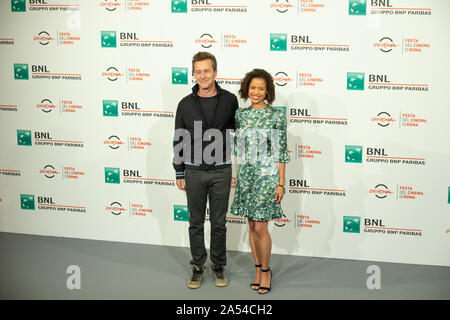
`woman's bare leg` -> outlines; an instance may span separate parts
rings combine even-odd
[[[262,264],[262,269],[269,269],[270,265],[270,258],[272,246],[272,242],[270,234],[268,231],[268,221],[264,221],[258,222],[255,221],[254,234],[255,235],[254,239],[255,243],[254,243],[256,254],[259,260],[259,264]],[[261,280],[260,285],[262,287],[270,287],[271,272],[261,272],[260,275]],[[260,292],[264,293],[266,291],[261,289]]]
[[[257,255],[257,251],[255,245],[255,244],[257,240],[255,239],[257,235],[255,233],[255,221],[248,219],[249,227],[249,241],[252,253],[255,263],[255,265],[259,265],[261,264],[259,256]],[[255,276],[254,277],[252,283],[259,284],[260,282],[261,270],[260,266],[259,268],[256,268]],[[258,289],[258,286],[252,286],[252,289]]]

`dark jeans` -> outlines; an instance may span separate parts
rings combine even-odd
[[[209,202],[211,230],[210,257],[213,265],[226,265],[226,214],[228,210],[228,206],[231,183],[231,166],[226,168],[211,170],[205,170],[185,169],[185,182],[189,214],[189,234],[191,253],[192,256],[191,265],[203,266],[206,262],[207,254],[204,242],[204,226],[207,197]]]

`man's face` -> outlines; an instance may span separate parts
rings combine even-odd
[[[206,60],[198,61],[194,63],[194,74],[196,81],[200,88],[204,90],[208,90],[213,87],[217,74],[217,70],[213,70],[212,61],[209,59]]]

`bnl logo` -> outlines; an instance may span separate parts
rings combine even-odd
[[[105,167],[105,183],[118,184],[120,184],[120,168],[117,168]]]
[[[180,85],[184,85],[188,84],[188,68],[180,67],[172,67],[172,84]]]
[[[26,194],[20,194],[20,203],[21,209],[28,210],[35,210],[35,197],[34,195]],[[38,204],[50,204],[55,205],[54,201],[53,201],[52,197],[48,197],[38,196],[37,199]]]
[[[349,0],[349,15],[366,15],[367,1],[368,0]],[[374,8],[378,7],[379,8],[388,8],[393,6],[390,4],[390,0],[371,0],[371,7]]]
[[[362,163],[363,146],[346,145],[345,148],[345,162],[354,163]],[[367,147],[366,150],[366,155],[371,157],[375,156],[386,157],[388,156],[384,148],[377,148]]]
[[[187,11],[187,0],[171,0],[171,12],[174,13],[186,13]]]
[[[270,36],[270,51],[287,51],[287,34],[273,33],[271,33]]]
[[[345,148],[345,162],[356,163],[362,163],[362,159],[363,147],[361,146],[346,145]]]
[[[32,131],[30,130],[17,130],[17,144],[20,146],[31,146],[32,144]],[[41,132],[35,131],[34,134],[35,139],[41,139],[52,140],[52,137],[51,137],[49,132]]]
[[[31,130],[17,130],[17,142],[19,146],[31,146],[32,144],[32,134]]]
[[[364,83],[365,73],[347,72],[347,90],[364,90]]]
[[[360,233],[361,227],[361,218],[357,216],[344,216],[343,219],[343,232],[348,233]],[[366,218],[364,220],[364,226],[369,228],[370,227],[386,227],[383,223],[382,219],[378,219]]]
[[[103,106],[103,116],[118,117],[118,101],[116,100],[102,100]]]
[[[24,194],[20,194],[20,201],[21,209],[28,210],[35,210],[35,200],[34,195]]]
[[[26,10],[26,1],[24,0],[11,0],[11,11],[14,12],[25,12]]]
[[[26,12],[26,1],[24,0],[11,0],[11,11],[14,12]],[[47,5],[47,4],[46,0],[29,0],[29,4],[32,5]]]
[[[29,71],[28,64],[16,64],[15,62],[14,67],[14,79],[17,80],[29,80]]]
[[[343,219],[343,232],[350,233],[360,233],[360,217],[354,216],[344,216]]]
[[[116,31],[101,31],[101,47],[105,47],[116,48],[117,46],[117,38]]]
[[[366,0],[349,0],[349,15],[366,15]]]
[[[187,206],[185,205],[174,205],[174,221],[189,221],[189,211]]]

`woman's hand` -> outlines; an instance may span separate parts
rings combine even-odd
[[[280,203],[284,195],[284,187],[283,187],[279,185],[276,190],[275,196],[275,200],[277,204]]]
[[[281,163],[281,161],[278,165],[279,176],[280,178],[278,182],[279,183],[277,188],[276,191],[275,198],[276,204],[280,203],[284,195],[285,188],[285,169],[286,163]]]

